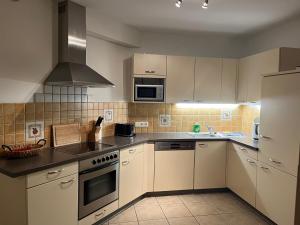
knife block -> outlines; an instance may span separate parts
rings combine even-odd
[[[92,131],[89,133],[88,137],[88,141],[91,142],[99,142],[99,141],[101,138],[101,126],[97,126],[99,127],[93,127]]]

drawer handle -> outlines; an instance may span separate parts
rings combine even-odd
[[[131,154],[135,153],[136,151],[136,149],[130,149],[129,152]]]
[[[248,152],[246,148],[242,147],[240,147],[240,151],[241,150],[245,152]]]
[[[95,214],[96,219],[97,218],[104,215],[106,211],[107,210],[102,210],[104,211],[98,214]]]
[[[145,73],[152,73],[152,74],[156,72],[153,70],[146,70]]]
[[[75,178],[72,179],[67,181],[65,181],[61,182],[61,185],[70,184],[68,183],[73,183],[75,180]]]
[[[268,167],[260,166],[261,169],[266,170],[270,170]]]
[[[278,165],[282,164],[282,162],[275,160],[271,158],[269,158],[269,161],[273,163]]]
[[[122,165],[124,165],[124,166],[129,164],[129,161],[124,161],[123,160]]]
[[[247,162],[254,165],[255,163],[255,165],[257,164],[253,161],[249,159],[247,159]]]
[[[59,169],[61,170],[50,171],[49,170],[48,175],[52,175],[60,173],[64,171],[64,169]]]

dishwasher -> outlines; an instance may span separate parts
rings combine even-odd
[[[193,189],[194,173],[195,142],[191,141],[179,141],[173,142],[155,142],[155,170],[154,187],[154,191],[158,192],[163,191],[167,191],[188,190]]]

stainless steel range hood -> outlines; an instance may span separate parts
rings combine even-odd
[[[59,3],[59,27],[59,63],[49,75],[45,82],[46,85],[69,86],[99,87],[112,87],[115,85],[86,65],[86,10],[83,6],[67,0]]]

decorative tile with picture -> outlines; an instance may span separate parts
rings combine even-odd
[[[42,121],[38,121],[34,122],[30,122],[26,123],[26,141],[34,141],[39,139],[43,139],[44,137],[44,122]]]

